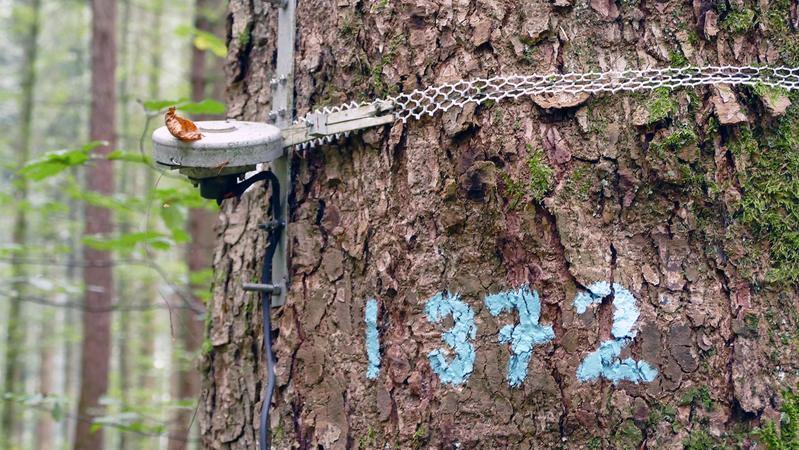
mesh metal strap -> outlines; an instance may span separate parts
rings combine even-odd
[[[383,99],[394,105],[393,114],[399,120],[419,119],[425,115],[431,116],[455,107],[461,108],[468,103],[480,103],[505,99],[516,99],[525,96],[564,94],[630,92],[663,88],[672,89],[716,84],[762,86],[792,90],[799,90],[799,67],[735,66],[690,66],[658,69],[553,74],[513,75],[460,81],[427,87]],[[351,103],[324,108],[313,112],[320,113],[338,112],[366,105],[372,102]],[[339,135],[324,137],[302,145],[306,147],[331,142]]]

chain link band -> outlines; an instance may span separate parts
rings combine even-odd
[[[465,80],[437,85],[390,97],[383,100],[392,103],[395,119],[405,122],[411,119],[417,120],[426,115],[431,116],[455,107],[461,108],[467,104],[518,98],[526,96],[543,96],[563,94],[634,92],[662,88],[672,89],[718,84],[760,86],[790,90],[799,90],[799,67],[739,66],[690,66],[654,69],[580,73],[517,75]],[[313,112],[317,113],[329,113],[343,111],[370,104],[372,102],[353,102],[331,107],[326,107]],[[303,144],[302,148],[329,143],[341,135],[323,137]],[[306,118],[301,118],[297,123],[304,123]]]

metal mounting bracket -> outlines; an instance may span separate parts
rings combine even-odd
[[[283,140],[283,145],[289,147],[323,137],[393,123],[396,119],[394,115],[390,113],[394,106],[390,101],[379,100],[370,104],[337,112],[325,113],[314,112],[306,115],[304,123],[282,129],[281,133]]]
[[[296,28],[296,0],[277,0],[269,2],[277,7],[278,18],[277,45],[278,52],[275,70],[275,74],[270,83],[272,90],[272,107],[268,117],[281,129],[289,127],[293,121],[294,109],[294,63]],[[285,147],[282,156],[270,162],[271,169],[278,179],[282,187],[280,194],[280,207],[286,226],[282,228],[281,235],[272,262],[272,280],[275,285],[285,287],[272,295],[271,307],[278,307],[285,304],[287,294],[288,278],[288,225],[290,221],[288,206],[288,200],[291,193],[291,155]]]

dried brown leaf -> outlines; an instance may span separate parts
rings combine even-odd
[[[170,107],[165,115],[165,123],[169,132],[179,140],[189,142],[198,140],[203,137],[195,123],[190,120],[184,118],[177,115],[175,111],[175,107]]]

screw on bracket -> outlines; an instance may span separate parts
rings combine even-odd
[[[252,291],[263,292],[268,293],[274,295],[280,295],[281,291],[281,287],[276,285],[269,284],[253,283],[243,283],[242,286],[243,290],[248,291]]]
[[[266,0],[268,3],[275,7],[284,8],[287,6],[287,0]]]
[[[271,78],[270,82],[270,86],[274,88],[275,87],[277,86],[278,82],[279,81],[275,78]]]

